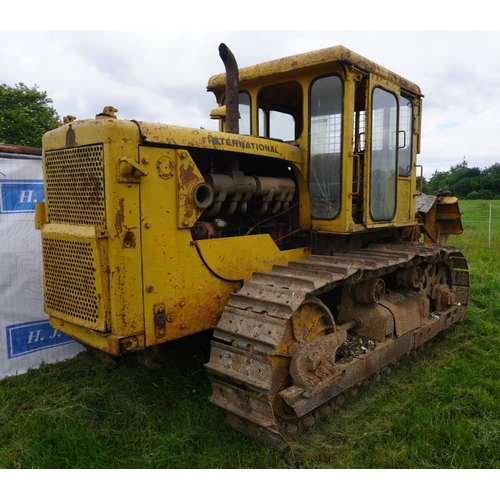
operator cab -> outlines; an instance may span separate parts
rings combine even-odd
[[[413,226],[415,222],[416,158],[419,149],[421,100],[422,95],[418,86],[376,64],[341,46],[338,46],[240,69],[239,74],[239,133],[287,142],[298,146],[302,150],[304,174],[308,180],[312,229],[320,232],[347,233],[362,231],[371,228]],[[225,74],[211,77],[207,88],[215,93],[220,107],[225,103]],[[220,120],[220,131],[224,130],[224,120]]]

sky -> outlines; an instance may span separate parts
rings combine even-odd
[[[223,41],[232,50],[240,68],[266,61],[336,45],[342,45],[416,83],[424,93],[421,152],[416,162],[424,166],[424,175],[427,179],[436,171],[446,170],[466,159],[469,167],[485,168],[500,161],[500,142],[498,135],[500,120],[500,31],[470,30],[417,31],[369,30],[344,31],[332,30],[270,30],[248,31],[202,30],[178,31],[167,29],[146,31],[94,30],[79,29],[67,31],[52,30],[42,31],[0,31],[0,83],[12,86],[20,82],[47,92],[59,116],[73,115],[79,119],[92,118],[106,106],[111,105],[118,109],[117,117],[200,128],[217,129],[217,122],[209,118],[210,111],[216,107],[215,97],[205,89],[210,76],[224,72],[224,67],[218,53],[218,46]],[[178,25],[172,18],[165,18],[166,25]]]

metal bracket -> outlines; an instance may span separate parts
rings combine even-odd
[[[127,156],[123,156],[118,160],[117,167],[119,181],[124,182],[129,182],[135,180],[136,182],[141,178],[139,177],[147,176],[149,172],[145,167],[141,165],[131,158]]]
[[[162,303],[158,303],[153,306],[154,317],[155,333],[156,338],[162,338],[166,336],[166,327],[167,319],[165,311],[165,306],[163,302]]]

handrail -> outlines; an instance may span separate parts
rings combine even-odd
[[[357,188],[355,192],[352,192],[348,194],[349,197],[354,196],[360,195],[361,170],[361,164],[360,155],[355,153],[349,152],[349,157],[355,158],[356,159],[357,167]]]
[[[420,168],[421,169],[420,178],[420,192],[415,193],[414,196],[419,196],[423,194],[423,166],[421,165],[416,165],[416,168]]]

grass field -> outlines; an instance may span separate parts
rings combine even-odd
[[[207,340],[201,337],[195,344],[175,346],[179,350],[161,370],[152,371],[130,359],[114,365],[105,364],[86,352],[71,360],[0,381],[0,467],[5,468],[474,468],[498,468],[500,464],[500,261],[500,201],[493,201],[491,243],[488,247],[488,221],[490,201],[461,202],[465,232],[463,236],[450,238],[449,244],[461,246],[468,257],[471,273],[471,301],[465,322],[446,331],[416,359],[408,359],[378,384],[361,388],[357,397],[347,401],[343,407],[294,439],[293,446],[280,452],[238,434],[224,425],[222,413],[207,402],[211,388],[203,366],[207,359]]]

